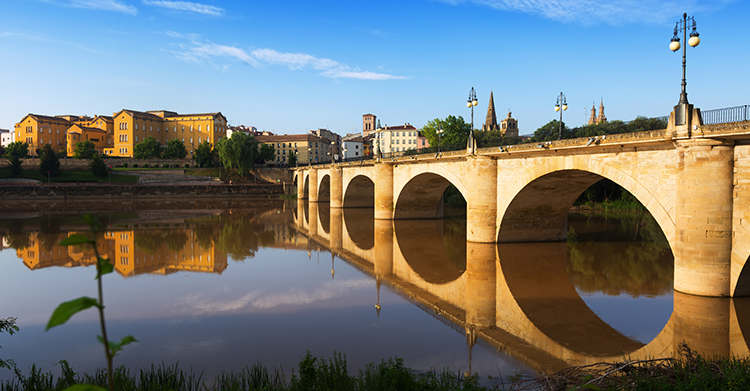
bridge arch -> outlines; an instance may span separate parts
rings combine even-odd
[[[303,184],[303,189],[302,194],[304,199],[309,199],[310,193],[309,188],[310,190],[310,178],[309,171],[304,171],[302,180]]]
[[[459,235],[446,235],[445,220],[394,220],[394,233],[402,256],[408,266],[426,283],[438,285],[449,283],[458,279],[466,272],[467,262],[465,232],[459,232]]]
[[[330,202],[331,188],[331,179],[330,174],[326,173],[319,178],[318,191],[318,202]]]
[[[568,212],[574,201],[590,186],[602,179],[608,179],[618,184],[639,200],[654,218],[674,251],[675,237],[675,222],[668,209],[652,192],[633,176],[603,162],[592,159],[578,159],[550,158],[563,160],[562,164],[547,164],[540,162],[528,168],[527,172],[505,188],[498,186],[498,225],[497,242],[550,241],[565,239],[564,223]]]
[[[455,186],[462,195],[467,199],[466,187],[462,179],[450,170],[441,169],[439,165],[436,170],[425,170],[416,174],[396,189],[394,185],[394,219],[434,219],[443,217],[442,199],[444,191],[451,185]]]
[[[372,179],[363,174],[359,174],[350,179],[345,186],[343,198],[343,208],[370,208],[374,207],[374,202],[375,184]]]

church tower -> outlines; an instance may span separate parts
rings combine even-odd
[[[608,120],[607,119],[604,113],[603,98],[602,99],[599,109],[599,114],[597,118],[597,124],[606,122]]]
[[[375,123],[376,125],[376,116],[372,114],[364,114],[363,117],[362,136],[364,137],[368,135],[376,130]]]
[[[483,131],[499,130],[497,122],[494,103],[493,93],[492,91],[490,96],[488,109],[485,123],[482,128]]]
[[[592,125],[597,123],[597,118],[595,105],[596,104],[592,103],[591,115],[588,122],[588,125]]]
[[[512,113],[508,112],[507,118],[501,121],[501,131],[505,137],[518,137],[519,130],[518,127],[518,121],[512,117]]]

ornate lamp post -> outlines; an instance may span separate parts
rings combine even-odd
[[[444,130],[442,127],[442,125],[440,125],[438,130],[436,132],[438,136],[438,143],[439,141],[438,148],[438,155],[441,151],[441,136],[444,132]]]
[[[474,136],[473,129],[474,131],[473,120],[473,108],[479,103],[476,97],[476,93],[473,86],[470,91],[469,96],[467,102],[467,107],[471,109],[471,126],[469,138],[467,144],[467,150],[473,154],[475,149]]]
[[[675,106],[675,125],[684,125],[686,122],[686,114],[688,102],[686,90],[686,47],[680,44],[679,32],[683,32],[683,39],[692,47],[698,46],[700,42],[699,34],[696,29],[696,24],[693,16],[689,17],[684,12],[683,19],[676,22],[674,33],[669,46],[674,53],[682,47],[682,76],[680,100],[677,106]],[[687,29],[692,29],[689,40],[687,40]]]
[[[561,92],[559,96],[557,98],[557,102],[555,106],[555,111],[559,111],[560,113],[560,120],[559,127],[558,140],[561,140],[562,128],[562,115],[563,111],[567,110],[567,106],[566,99],[565,95]]]

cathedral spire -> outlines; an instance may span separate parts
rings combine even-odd
[[[599,109],[599,114],[597,118],[597,123],[603,123],[607,121],[607,119],[604,113],[603,99],[602,97],[601,103]]]
[[[597,122],[597,117],[596,112],[595,103],[592,103],[591,115],[588,122],[589,125],[596,124]]]
[[[482,130],[485,131],[498,130],[498,126],[497,121],[495,109],[494,102],[493,92],[491,92],[485,124],[483,125]]]

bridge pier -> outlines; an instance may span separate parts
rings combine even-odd
[[[308,174],[309,182],[309,187],[308,191],[309,195],[309,203],[318,203],[318,192],[319,188],[318,177],[318,169],[310,169]]]
[[[375,220],[382,219],[390,220],[394,218],[393,211],[394,202],[393,169],[393,164],[387,163],[379,163],[374,166],[374,176],[373,180],[374,184],[374,201],[375,207],[374,216]]]
[[[393,259],[394,233],[392,220],[376,219],[374,222],[374,273],[377,278],[381,279],[392,275],[393,271]]]
[[[335,166],[330,169],[329,173],[330,177],[330,206],[333,210],[333,208],[343,208],[343,177],[342,168],[339,166]]]
[[[733,184],[734,154],[733,144],[711,139],[689,139],[676,142],[678,150],[678,172],[675,211],[676,217],[675,226],[676,230],[675,245],[674,289],[686,293],[704,296],[730,296],[730,276],[732,241]]]
[[[297,200],[301,200],[305,198],[304,190],[305,180],[305,172],[307,171],[299,170],[297,172]]]
[[[466,288],[466,322],[476,327],[487,328],[495,326],[496,303],[496,261],[497,261],[495,244],[474,243],[468,242],[466,251],[467,255],[466,270],[467,275]]]
[[[496,227],[497,221],[497,160],[487,156],[476,156],[469,159],[470,163],[466,178],[470,190],[464,196],[467,202],[467,241],[481,243],[494,243],[498,240]]]

